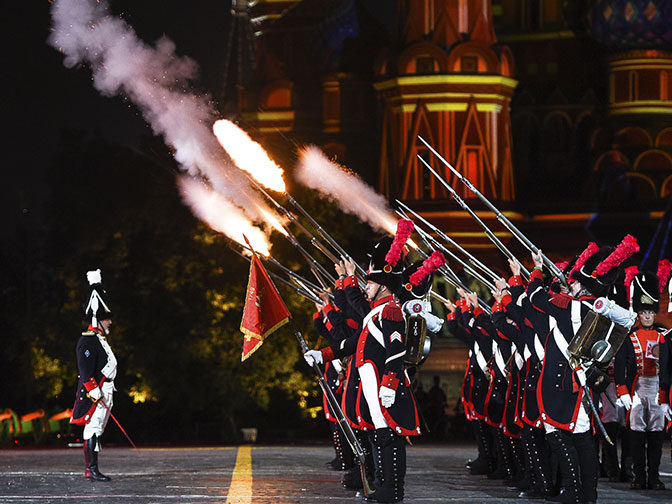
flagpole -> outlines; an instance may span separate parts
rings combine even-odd
[[[338,421],[338,424],[352,449],[359,461],[364,493],[367,496],[374,491],[373,485],[366,472],[366,455],[353,430],[349,424],[336,398],[326,382],[323,372],[317,363],[314,361],[312,367],[318,377],[318,382],[328,402]],[[296,337],[304,354],[310,349],[307,344],[302,334],[299,330],[291,314],[289,314],[288,320],[292,327]],[[258,255],[245,235],[243,236],[249,248],[255,258],[259,259]],[[281,297],[269,276],[270,283],[278,296]]]

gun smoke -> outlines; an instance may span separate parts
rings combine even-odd
[[[196,197],[193,188],[185,193],[185,183],[181,183],[185,200],[197,216],[209,215],[210,225],[240,242],[242,238],[239,232],[226,233],[232,228],[223,222],[213,225],[213,221],[234,220],[248,233],[253,226],[252,221],[263,221],[264,217],[259,208],[274,213],[240,175],[237,168],[226,159],[211,129],[216,114],[209,95],[191,92],[191,83],[198,77],[198,66],[194,60],[176,55],[174,42],[165,37],[160,38],[153,47],[140,40],[134,30],[123,20],[111,14],[106,1],[74,0],[55,0],[51,9],[53,24],[48,43],[64,54],[64,65],[69,68],[87,64],[91,68],[94,86],[103,96],[125,95],[136,105],[156,135],[161,135],[174,150],[174,157],[186,174],[201,180],[197,183],[206,183],[229,203],[225,214],[214,215],[205,208],[198,208],[204,203]]]

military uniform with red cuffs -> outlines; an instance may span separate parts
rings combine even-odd
[[[111,382],[110,377],[105,375],[104,370],[108,365],[110,357],[100,340],[99,336],[104,337],[104,332],[97,327],[89,326],[86,332],[82,333],[76,347],[79,376],[76,398],[70,423],[78,425],[87,425],[98,404],[90,400],[89,393],[94,389],[101,386],[107,382]],[[115,360],[114,370],[116,375],[116,358]]]
[[[108,482],[111,478],[100,472],[98,466],[98,456],[101,446],[100,439],[105,429],[113,407],[114,383],[117,373],[117,360],[106,338],[112,319],[112,314],[107,294],[102,284],[102,277],[100,269],[87,272],[87,277],[90,287],[90,292],[84,312],[89,323],[88,330],[83,332],[76,345],[76,353],[79,376],[75,401],[70,423],[84,426],[82,437],[84,441],[85,479]]]
[[[551,328],[545,347],[545,358],[537,390],[537,395],[542,419],[545,423],[546,438],[558,459],[565,489],[557,498],[561,502],[571,502],[596,501],[599,460],[593,438],[592,418],[582,400],[584,392],[577,372],[569,362],[568,345],[573,339],[587,313],[591,310],[596,297],[606,296],[622,271],[620,265],[640,249],[635,238],[627,234],[617,247],[603,247],[592,253],[591,246],[579,256],[569,276],[572,281],[579,282],[582,290],[577,291],[577,299],[550,295],[545,289],[541,267],[541,256],[533,254],[535,268],[531,274],[528,293],[531,304],[550,317],[549,323]]]

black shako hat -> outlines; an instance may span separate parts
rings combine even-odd
[[[649,310],[657,313],[660,308],[659,303],[660,297],[658,276],[650,272],[639,272],[634,278],[631,285],[632,291],[632,307],[634,312],[638,313],[645,310]]]
[[[582,265],[571,272],[570,278],[581,283],[591,294],[597,297],[607,296],[613,283],[619,278],[620,266],[623,262],[635,253],[639,251],[639,246],[635,238],[630,235],[626,235],[623,240],[616,248],[607,246],[600,248],[586,259]]]
[[[432,279],[433,273],[446,263],[445,258],[442,253],[438,251],[434,251],[431,256],[424,260],[420,260],[416,261],[404,269],[402,276],[402,284],[398,295],[402,303],[414,299],[422,299],[429,291],[432,285]]]
[[[378,241],[368,254],[370,261],[368,270],[365,279],[388,287],[393,293],[397,294],[401,285],[401,275],[404,269],[406,252],[405,245],[414,227],[413,222],[402,218],[397,225],[397,230],[394,238],[389,237],[385,237]]]

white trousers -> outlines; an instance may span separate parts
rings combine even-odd
[[[83,439],[86,440],[91,439],[94,433],[99,439],[103,433],[110,416],[108,409],[99,401],[88,423],[85,425],[83,433]],[[102,399],[110,410],[113,408],[113,400],[114,384],[111,382],[104,382],[101,389],[102,391]],[[100,441],[96,445],[96,451],[100,451]]]
[[[364,397],[367,402],[373,423],[376,429],[389,427],[383,415],[378,396],[379,391],[378,387],[378,383],[374,367],[371,363],[366,363],[358,368],[360,376],[361,384]]]
[[[632,406],[629,417],[630,427],[632,431],[645,432],[663,431],[665,425],[664,418],[661,406],[657,401],[659,382],[658,376],[640,376],[637,381],[636,390],[632,397]]]

